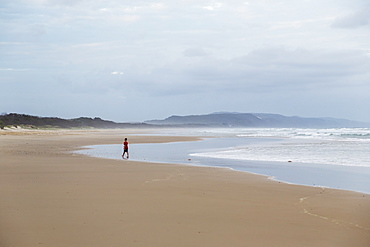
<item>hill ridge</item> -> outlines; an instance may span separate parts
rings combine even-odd
[[[370,123],[365,123],[344,119],[326,117],[318,118],[307,118],[296,116],[286,116],[278,114],[266,113],[247,113],[225,112],[215,112],[215,113],[200,115],[194,115],[180,116],[174,115],[162,120],[151,120],[144,122],[149,124],[166,125],[174,125],[178,126],[191,124],[192,125],[222,127],[286,127],[316,128],[343,127],[370,127]]]
[[[115,128],[138,127],[143,127],[148,126],[148,124],[142,123],[118,123],[108,120],[104,120],[99,117],[92,118],[88,117],[82,117],[70,119],[66,119],[55,117],[42,117],[29,115],[25,114],[12,113],[0,115],[0,127],[3,128],[6,126],[20,126],[43,127],[71,128],[89,128],[87,127],[96,128]]]
[[[99,117],[82,117],[70,119],[66,119],[55,117],[43,117],[14,113],[0,115],[0,128],[7,126],[20,126],[43,127],[72,128],[115,128],[146,127],[150,128],[175,127],[242,127],[249,128],[253,127],[262,128],[287,128],[291,127],[304,128],[323,128],[370,127],[370,123],[366,123],[336,118],[327,117],[319,118],[307,118],[296,116],[286,116],[278,114],[266,113],[248,113],[226,112],[217,112],[209,114],[180,116],[178,115],[173,115],[162,120],[150,120],[138,123],[118,123],[108,120],[104,120]]]

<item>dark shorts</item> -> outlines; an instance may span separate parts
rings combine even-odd
[[[128,150],[128,149],[124,149],[124,153],[129,151]]]

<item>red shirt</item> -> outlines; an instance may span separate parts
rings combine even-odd
[[[128,148],[128,142],[126,141],[122,144],[124,145],[124,149],[127,150]]]

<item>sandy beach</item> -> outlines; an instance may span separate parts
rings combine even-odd
[[[217,168],[195,167],[172,164],[163,164],[93,158],[71,153],[83,146],[89,145],[121,143],[126,134],[141,134],[129,136],[130,143],[147,143],[181,141],[193,141],[195,137],[157,136],[146,135],[144,130],[18,130],[10,131],[0,130],[0,247],[59,246],[77,247],[86,246],[195,246],[210,247],[225,246],[278,247],[301,246],[340,247],[345,246],[370,247],[370,194],[287,184],[270,180],[263,176]]]

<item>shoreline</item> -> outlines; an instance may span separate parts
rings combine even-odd
[[[145,136],[146,131],[128,130],[81,130],[46,133],[41,131],[30,135],[0,135],[0,199],[0,246],[117,246],[247,246],[279,246],[369,246],[370,240],[370,197],[360,193],[287,184],[270,180],[264,176],[237,172],[232,170],[185,166],[180,164],[175,166],[169,164],[99,159],[67,153],[87,145],[112,144],[121,143],[122,137],[130,132],[131,143],[161,143],[169,141],[192,141],[195,137],[153,136]]]
[[[322,164],[291,162],[243,160],[227,159],[197,156],[196,153],[201,153],[205,150],[210,151],[219,149],[223,150],[242,142],[244,145],[248,142],[261,141],[260,138],[247,138],[251,140],[239,140],[239,138],[227,138],[228,141],[226,145],[222,146],[225,142],[224,137],[207,137],[192,143],[182,142],[155,144],[132,144],[131,161],[145,161],[156,163],[163,163],[178,164],[199,167],[214,167],[231,169],[236,172],[244,172],[269,177],[269,179],[294,185],[302,185],[323,188],[329,188],[368,194],[370,195],[370,170],[368,167],[354,166],[343,166],[328,164]],[[115,144],[111,145],[106,145],[86,146],[84,150],[76,152],[93,157],[121,160],[119,153],[121,152],[121,144]],[[265,140],[270,141],[270,139],[262,138]],[[166,156],[158,155],[162,153]],[[271,139],[276,141],[276,138]]]

